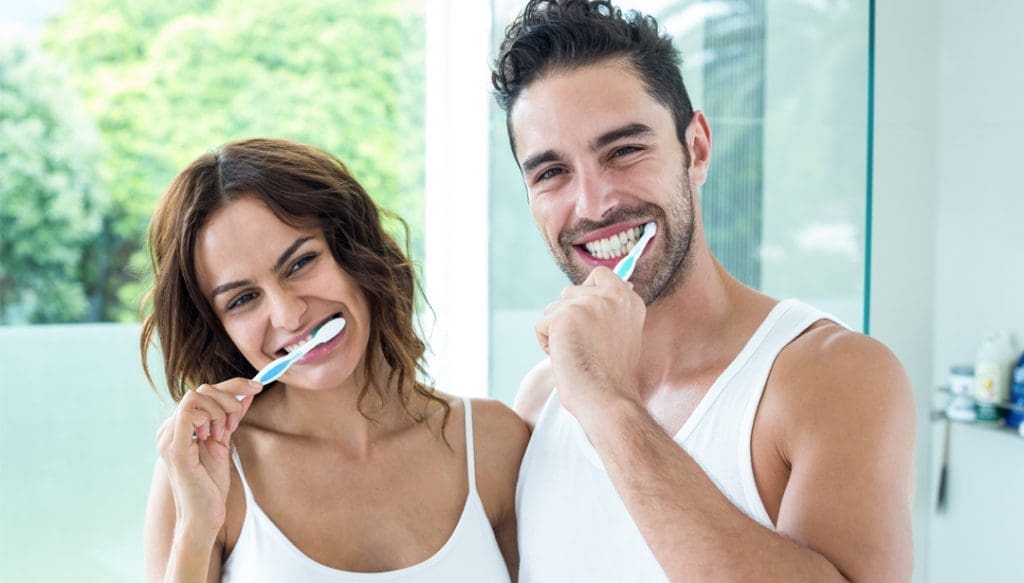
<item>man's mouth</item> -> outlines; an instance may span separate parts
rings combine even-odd
[[[637,243],[643,233],[644,225],[641,224],[624,230],[620,232],[601,239],[587,242],[580,246],[585,248],[588,253],[599,259],[605,260],[616,259],[625,256]]]

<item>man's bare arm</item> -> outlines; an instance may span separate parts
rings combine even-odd
[[[657,424],[642,406],[624,399],[597,410],[583,424],[607,468],[615,486],[656,557],[671,580],[758,581],[909,581],[911,567],[909,501],[913,448],[913,398],[905,375],[895,358],[881,344],[857,334],[831,331],[808,334],[780,358],[768,389],[762,407],[781,409],[786,416],[779,448],[792,467],[773,532],[748,517],[727,500],[696,463]]]

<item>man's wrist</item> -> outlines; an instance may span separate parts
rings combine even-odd
[[[602,398],[590,401],[584,406],[580,407],[574,413],[578,420],[590,439],[595,445],[606,436],[621,434],[623,428],[634,425],[639,414],[647,415],[646,409],[637,401],[618,393],[609,393]]]

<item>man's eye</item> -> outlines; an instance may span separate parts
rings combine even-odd
[[[549,179],[553,178],[558,175],[564,172],[563,168],[557,167],[553,167],[547,169],[541,173],[537,175],[536,180],[538,182]]]
[[[226,307],[228,311],[236,309],[243,306],[253,300],[257,295],[253,292],[246,292],[236,297],[229,302]]]
[[[310,263],[319,255],[315,253],[311,253],[301,257],[292,264],[289,269],[288,274],[291,274],[297,272]]]
[[[612,157],[618,157],[627,155],[641,150],[636,146],[625,146],[615,150],[612,154]]]

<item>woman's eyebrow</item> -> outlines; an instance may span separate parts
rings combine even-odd
[[[272,272],[277,273],[301,245],[315,237],[309,236],[302,236],[297,239],[284,251],[275,264]],[[216,286],[211,293],[211,300],[220,294],[242,286],[253,284],[253,280],[246,280],[239,280],[226,283]]]
[[[285,250],[274,265],[273,272],[277,273],[301,245],[310,240],[313,239],[313,236],[304,236],[297,239]]]

